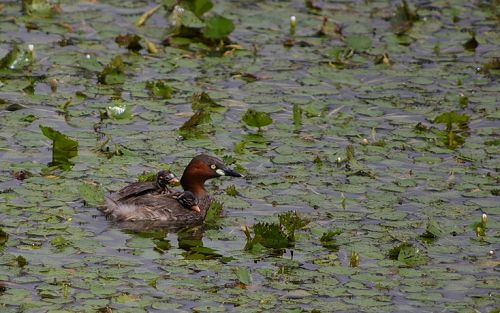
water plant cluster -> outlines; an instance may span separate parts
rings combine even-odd
[[[500,47],[498,1],[213,1],[209,0],[115,1],[22,0],[0,2],[0,312],[332,312],[494,312],[498,311],[499,181],[499,101]],[[159,169],[168,169],[180,176],[188,161],[200,152],[216,155],[247,177],[243,179],[210,181],[206,186],[215,199],[203,225],[174,231],[115,225],[96,210],[104,195],[137,180],[150,180]]]

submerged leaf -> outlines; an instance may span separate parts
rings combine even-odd
[[[242,118],[243,122],[249,126],[253,127],[257,127],[260,128],[268,125],[272,123],[272,119],[269,115],[268,113],[263,112],[259,112],[252,109],[248,109]]]
[[[64,170],[69,170],[73,164],[68,160],[78,155],[78,143],[76,140],[72,139],[58,131],[55,130],[50,127],[39,125],[42,132],[46,137],[52,140],[52,162],[48,165],[59,167]]]

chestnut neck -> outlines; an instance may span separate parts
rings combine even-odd
[[[209,195],[204,187],[205,181],[211,177],[205,170],[204,166],[207,166],[200,162],[192,161],[186,168],[181,178],[180,182],[184,190],[192,192],[196,197],[200,198]]]

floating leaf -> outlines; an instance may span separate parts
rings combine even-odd
[[[78,64],[79,62],[80,67],[81,67],[89,71],[95,72],[102,71],[103,67],[99,62],[94,54],[85,54],[84,56],[80,58]]]
[[[500,57],[494,57],[488,62],[484,64],[481,70],[482,73],[490,75],[495,74],[499,75],[500,73]]]
[[[372,41],[370,37],[362,35],[350,35],[345,38],[345,40],[346,44],[353,49],[357,51],[364,51],[370,49],[372,46]]]
[[[172,96],[173,89],[166,82],[162,80],[159,80],[155,81],[150,81],[146,82],[146,87],[154,96],[159,97],[163,99],[170,99]]]
[[[206,25],[204,29],[203,28],[203,33],[204,37],[215,40],[219,40],[224,38],[228,36],[235,28],[235,27],[232,21],[222,16],[217,15],[210,18],[206,21]]]
[[[250,270],[246,267],[237,267],[235,270],[238,280],[241,284],[246,285],[250,285],[252,280]]]
[[[58,249],[62,249],[70,245],[71,245],[71,241],[62,236],[56,236],[58,237],[54,237],[50,242],[53,247]]]
[[[259,112],[252,109],[248,109],[242,118],[242,121],[249,126],[254,127],[258,127],[259,129],[272,123],[272,119],[269,115],[268,113],[263,112]]]
[[[55,130],[50,127],[39,125],[42,132],[46,137],[52,140],[52,162],[48,165],[59,167],[64,170],[69,170],[73,164],[69,160],[74,157],[78,155],[78,143],[76,140],[72,139],[58,131]]]
[[[293,121],[295,126],[300,126],[302,123],[302,110],[299,106],[298,104],[294,104],[293,107]]]
[[[95,207],[101,205],[104,201],[104,193],[101,187],[98,185],[94,183],[84,182],[78,186],[78,190],[81,198],[84,200],[86,205],[90,207]]]
[[[98,74],[98,82],[102,84],[112,85],[113,84],[122,84],[125,80],[125,75],[124,73],[125,67],[121,57],[119,56],[115,56],[108,65],[106,65],[102,72]]]

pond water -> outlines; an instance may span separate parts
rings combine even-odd
[[[135,24],[142,14],[159,4],[152,1],[61,1],[57,6],[34,0],[31,14],[24,14],[18,1],[0,2],[0,283],[0,311],[5,312],[225,312],[492,312],[499,309],[499,130],[500,6],[498,1],[408,1],[408,7],[396,1],[217,1],[205,16],[222,15],[233,21],[232,45],[175,37],[167,38],[172,19],[162,6],[139,27]],[[116,191],[144,173],[169,168],[180,176],[190,159],[201,152],[217,156],[244,173],[246,178],[224,178],[207,181],[207,188],[223,206],[222,216],[205,225],[174,232],[165,229],[131,230],[107,220],[96,208],[102,192]],[[306,220],[285,249],[246,249],[245,225],[254,237],[254,224],[278,225],[279,215],[292,210]],[[57,140],[78,142],[77,155],[68,159],[53,151],[53,141],[42,133],[40,125],[57,131]],[[272,123],[258,129],[242,119],[250,108],[272,118]],[[117,35],[137,34],[142,49],[134,51],[116,42]],[[203,91],[214,101],[211,105],[192,99]],[[290,16],[296,16],[296,30],[290,31]],[[105,67],[119,55],[109,73],[104,75]],[[18,46],[14,63],[6,58]],[[190,117],[201,111],[198,122]],[[189,119],[194,125],[183,127]]]

